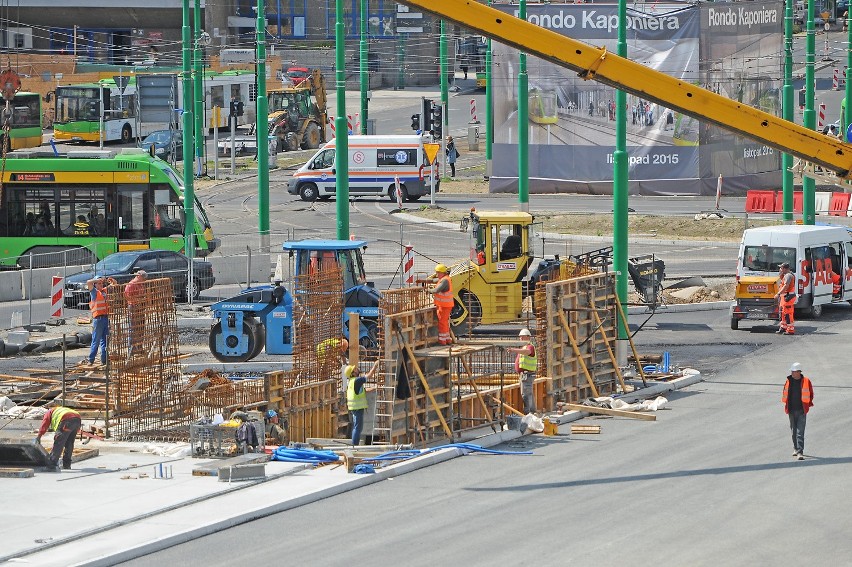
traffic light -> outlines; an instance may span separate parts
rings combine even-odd
[[[430,99],[423,99],[422,112],[422,131],[427,134],[432,128],[432,111],[433,101]]]
[[[413,114],[411,117],[411,129],[416,132],[420,130],[420,116],[417,114]]]
[[[432,129],[434,132],[436,138],[440,139],[442,136],[442,126],[443,122],[442,117],[442,107],[440,103],[433,103],[432,108]]]
[[[802,88],[799,92],[799,106],[803,108],[806,104],[806,90]]]

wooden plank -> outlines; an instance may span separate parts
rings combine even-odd
[[[572,424],[570,431],[573,434],[600,434],[601,430],[601,425],[588,425]]]
[[[569,410],[578,411],[596,414],[610,415],[614,416],[625,417],[648,421],[656,421],[656,415],[647,413],[617,410],[568,403],[563,406]]]

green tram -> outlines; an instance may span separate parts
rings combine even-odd
[[[37,147],[42,144],[42,114],[41,97],[38,93],[24,92],[17,92],[10,104],[11,114],[9,136],[10,141],[9,149],[14,150]],[[0,132],[0,142],[5,133]],[[1,99],[0,106],[5,108]]]
[[[142,249],[159,249],[185,252],[183,188],[181,180],[168,163],[136,147],[119,150],[76,150],[60,156],[44,148],[9,152],[2,173],[2,184],[0,196],[0,270],[24,267],[42,267],[92,263],[116,251]],[[205,211],[195,199],[195,256],[206,256],[218,247]]]

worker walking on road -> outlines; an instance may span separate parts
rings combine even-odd
[[[67,470],[71,468],[73,449],[76,436],[81,427],[81,417],[79,413],[72,409],[60,405],[51,409],[45,414],[35,441],[39,444],[43,435],[48,431],[55,431],[53,446],[49,456],[48,472],[59,472],[59,460],[62,456],[63,468]]]
[[[515,365],[515,369],[519,376],[520,389],[524,407],[524,413],[528,414],[536,411],[536,407],[534,391],[534,384],[537,367],[537,361],[536,350],[529,329],[523,328],[518,335],[520,339],[526,341],[526,344],[519,348],[507,348],[509,352],[516,353]]]
[[[146,290],[147,273],[144,269],[139,269],[135,272],[135,276],[125,287],[124,294],[128,305],[129,321],[130,349],[131,356],[142,351],[145,315],[144,311]]]
[[[784,405],[785,413],[788,414],[794,449],[793,456],[800,460],[804,460],[804,439],[806,423],[806,416],[813,404],[814,393],[811,381],[803,375],[801,363],[795,362],[790,366],[790,374],[786,379],[781,400]]]
[[[352,445],[355,446],[359,445],[364,423],[364,415],[365,411],[368,407],[368,403],[365,385],[368,379],[372,379],[379,365],[379,361],[377,360],[366,375],[361,376],[359,368],[355,365],[347,365],[344,371],[344,376],[347,381],[347,406],[350,414],[351,436]]]
[[[92,317],[92,336],[89,357],[83,361],[93,366],[99,348],[101,364],[106,366],[107,358],[107,343],[109,332],[108,305],[105,284],[117,284],[116,280],[109,278],[95,278],[87,281],[86,285],[90,293],[89,305]]]
[[[794,324],[794,307],[796,302],[795,283],[795,277],[790,270],[790,264],[785,262],[781,264],[779,272],[779,278],[780,282],[778,291],[775,295],[775,299],[779,301],[780,319],[779,327],[776,332],[779,334],[793,335],[795,331]]]
[[[443,264],[436,264],[435,272],[430,278],[438,278],[438,283],[427,291],[434,296],[433,298],[437,313],[438,325],[438,340],[441,345],[447,345],[452,343],[452,337],[450,333],[450,323],[449,325],[450,314],[454,304],[452,284],[447,266]]]

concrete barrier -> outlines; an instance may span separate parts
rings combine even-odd
[[[216,284],[246,284],[248,256],[241,256],[215,257],[206,258],[212,264]],[[270,282],[271,266],[271,255],[251,255],[251,278],[253,284],[266,284]]]
[[[0,301],[15,301],[23,299],[23,293],[22,282],[20,272],[16,271],[10,271],[8,272],[0,272]]]
[[[64,270],[62,267],[42,268],[37,268],[32,271],[32,290],[30,290],[30,270],[23,270],[14,273],[19,277],[21,287],[23,291],[23,299],[29,299],[31,296],[33,299],[46,298],[50,297],[52,288],[52,276],[59,276],[70,275],[91,268],[91,265],[82,266],[78,265],[74,266],[67,266]]]

